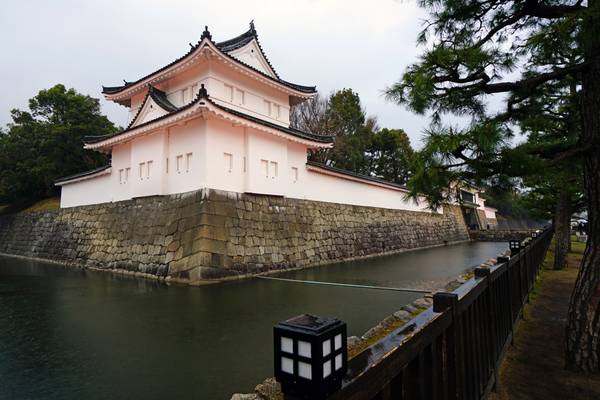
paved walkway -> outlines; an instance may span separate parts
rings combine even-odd
[[[568,308],[568,304],[577,273],[577,268],[583,249],[580,243],[574,243],[573,248],[574,252],[569,254],[569,267],[563,271],[544,270],[542,276],[530,305],[525,307],[525,319],[518,324],[515,337],[514,346],[511,346],[502,365],[497,393],[492,394],[491,400],[549,399],[600,400],[600,375],[588,375],[575,373],[564,370],[563,350],[564,330]],[[550,252],[549,259],[553,258]]]

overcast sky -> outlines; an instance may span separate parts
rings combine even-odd
[[[57,0],[3,0],[0,16],[0,68],[3,94],[0,98],[0,127],[10,121],[9,109],[27,107],[27,101],[41,89],[60,83],[94,97],[101,98],[102,110],[115,124],[126,126],[127,108],[105,101],[101,94],[101,85],[120,85],[123,79],[132,81],[161,67],[188,52],[190,42],[196,43],[207,24],[215,41],[226,40],[247,30],[250,20],[254,19],[260,42],[273,65],[283,79],[305,85],[315,85],[324,94],[345,87],[357,91],[369,115],[377,116],[382,127],[402,128],[409,134],[413,146],[418,147],[423,130],[428,124],[427,120],[385,100],[381,91],[400,77],[406,66],[415,61],[419,51],[416,47],[415,40],[425,15],[412,0],[379,0],[375,1],[333,0],[271,0],[267,1],[191,0],[105,0],[101,1]]]

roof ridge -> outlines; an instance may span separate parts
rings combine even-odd
[[[255,28],[254,21],[251,21],[249,30],[238,36],[223,42],[216,43],[212,40],[212,36],[206,25],[201,37],[196,45],[191,45],[187,53],[153,72],[142,77],[133,82],[129,82],[124,80],[124,84],[120,86],[102,86],[102,93],[110,95],[118,93],[125,89],[138,83],[174,65],[189,56],[200,47],[205,39],[213,45],[219,51],[225,56],[261,75],[278,83],[298,91],[306,93],[312,93],[316,92],[316,86],[307,86],[297,84],[281,79],[277,72],[266,55],[258,39],[258,35]],[[255,39],[262,55],[275,76],[274,77],[230,55],[229,52],[241,47],[249,42]],[[239,43],[233,43],[234,40],[239,40]],[[240,39],[244,36],[244,40]]]
[[[316,161],[308,160],[307,165],[313,166],[341,174],[382,184],[384,184],[406,190],[408,190],[407,186],[386,180],[375,176],[371,176],[358,173],[344,169],[332,166]]]
[[[97,173],[105,170],[111,167],[111,162],[107,163],[109,164],[90,170],[81,172],[63,177],[58,178],[53,182],[56,184],[64,182],[70,180],[83,177]]]

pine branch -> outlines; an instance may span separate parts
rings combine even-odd
[[[464,91],[479,92],[488,94],[501,93],[513,91],[518,91],[524,93],[528,93],[543,83],[561,78],[567,75],[581,72],[589,66],[591,62],[585,62],[562,68],[546,73],[541,73],[537,75],[517,81],[507,82],[488,83],[486,79],[480,78],[476,78],[477,74],[471,75],[472,81],[482,79],[478,82],[468,85],[446,88],[447,92],[458,91]],[[449,79],[441,82],[455,83],[455,80]],[[466,82],[467,77],[461,79]],[[522,95],[520,100],[525,99]],[[439,77],[444,79],[444,76]]]

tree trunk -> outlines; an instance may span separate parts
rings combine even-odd
[[[600,61],[600,0],[588,0],[589,13],[584,17],[585,47],[586,61],[591,63],[590,68],[586,69],[582,75],[582,114],[583,124],[580,143],[583,146],[591,146],[591,151],[586,152],[583,158],[584,178],[584,187],[588,209],[588,241],[570,302],[566,338],[566,364],[567,368],[592,372],[600,372],[600,205]]]
[[[555,220],[555,240],[554,269],[559,270],[566,267],[567,259],[567,255],[569,250],[570,236],[570,222],[571,212],[570,207],[571,203],[570,192],[566,189],[560,189],[556,205]]]

